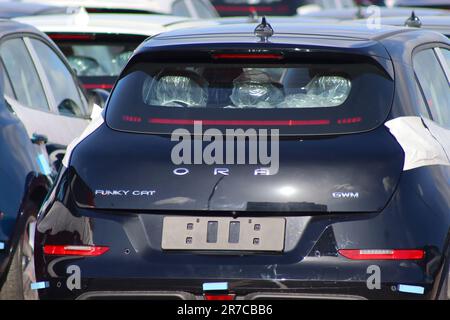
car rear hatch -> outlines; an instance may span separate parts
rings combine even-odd
[[[310,215],[324,213],[378,212],[389,202],[399,180],[404,160],[401,148],[383,125],[390,111],[394,89],[393,79],[382,65],[389,65],[389,60],[360,54],[313,52],[296,48],[271,50],[243,49],[231,51],[211,47],[206,50],[184,51],[181,64],[179,51],[156,50],[135,56],[122,74],[111,96],[106,115],[107,126],[103,126],[80,147],[72,158],[76,177],[72,185],[76,201],[80,207],[120,210],[162,210],[171,214],[214,212],[230,216],[237,213],[282,216],[288,214]],[[230,132],[240,133],[227,143]],[[211,142],[223,139],[223,143],[212,146]],[[240,145],[238,136],[245,136]],[[98,143],[88,143],[93,138]],[[239,151],[245,155],[239,158]]]

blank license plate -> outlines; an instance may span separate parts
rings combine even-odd
[[[279,252],[283,251],[285,234],[285,218],[242,218],[206,217],[186,217],[165,217],[163,223],[162,250],[205,250],[238,251],[264,251]]]

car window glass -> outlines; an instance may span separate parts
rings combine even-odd
[[[148,105],[175,107],[181,104],[191,107],[204,107],[211,106],[223,108],[297,108],[336,107],[342,105],[349,96],[351,88],[351,81],[343,75],[330,73],[318,73],[311,76],[302,88],[295,80],[305,72],[305,68],[275,68],[271,72],[264,68],[251,68],[237,69],[233,75],[234,79],[224,82],[225,71],[231,69],[227,67],[206,70],[204,76],[199,75],[199,70],[188,66],[184,68],[170,68],[159,71],[154,75],[148,77],[143,86],[143,101]],[[284,84],[270,76],[274,74],[285,74]]]
[[[82,102],[79,93],[78,88],[73,78],[72,74],[57,54],[46,44],[39,40],[31,39],[32,43],[37,55],[40,59],[52,90],[56,101],[56,105],[60,114],[75,116],[83,116]]]
[[[200,0],[193,0],[192,2],[195,8],[197,15],[198,15],[197,18],[202,19],[209,19],[217,17],[215,15],[204,1]]]
[[[446,66],[448,70],[449,74],[450,72],[450,50],[442,48],[441,47],[441,51],[444,57],[446,62]]]
[[[418,104],[417,104],[419,109],[418,110],[420,116],[425,118],[430,119],[430,114],[423,98],[420,92],[421,92],[420,88],[418,83],[416,81],[416,89],[418,93],[418,98],[417,100]]]
[[[0,47],[0,56],[4,63],[17,99],[22,105],[36,109],[49,111],[48,103],[40,79],[30,56],[22,39],[12,39],[4,42]]]
[[[419,82],[433,117],[436,122],[443,126],[450,128],[450,88],[449,83],[439,62],[432,48],[418,53],[414,57],[414,68]]]
[[[358,63],[331,63],[318,61],[309,64],[275,63],[271,64],[257,63],[237,64],[216,62],[210,63],[188,62],[169,62],[145,63],[137,63],[122,74],[109,100],[107,115],[107,122],[112,128],[150,133],[168,133],[175,125],[188,126],[197,119],[202,119],[211,125],[235,125],[240,122],[262,127],[267,125],[280,127],[281,134],[329,134],[354,132],[373,128],[385,119],[392,105],[393,85],[389,76],[374,64]],[[372,88],[377,87],[376,93]]]
[[[61,42],[57,44],[68,60],[71,67],[76,71],[78,76],[118,76],[123,67],[124,67],[133,53],[134,49],[138,46],[139,43],[133,43],[121,44],[117,43],[95,44],[95,45],[90,42],[80,43],[73,43]]]
[[[9,76],[5,70],[5,69],[3,61],[2,62],[0,58],[0,69],[2,73],[2,79],[4,94],[8,97],[10,97],[16,99],[9,77]]]
[[[172,6],[172,14],[176,16],[189,17],[190,17],[190,13],[186,4],[185,1],[176,1]]]

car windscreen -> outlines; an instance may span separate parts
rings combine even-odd
[[[315,135],[348,133],[365,131],[376,128],[386,119],[391,107],[393,96],[393,80],[378,66],[368,63],[345,63],[269,64],[171,63],[151,63],[139,62],[131,67],[122,75],[115,88],[110,99],[107,111],[107,122],[110,127],[120,130],[145,133],[169,133],[178,128],[192,129],[194,124],[201,122],[203,126],[224,130],[228,128],[278,128],[281,135]]]
[[[130,58],[136,48],[146,37],[144,36],[131,36],[126,39],[123,36],[119,36],[115,39],[109,39],[109,37],[104,37],[96,35],[84,34],[51,34],[50,37],[56,42],[58,46],[67,58],[72,68],[76,71],[78,76],[82,77],[111,76],[117,77]]]

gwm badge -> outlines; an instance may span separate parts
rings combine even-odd
[[[358,199],[359,197],[359,193],[357,192],[334,192],[333,194],[332,192],[332,197],[336,199],[347,199],[345,198],[352,199]]]

